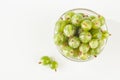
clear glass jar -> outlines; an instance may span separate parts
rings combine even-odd
[[[87,15],[97,16],[101,15],[91,10],[83,8],[75,8],[77,9],[68,10],[71,11],[72,11],[76,13],[83,13]],[[75,57],[66,56],[66,54],[64,54],[64,53],[59,47],[58,45],[57,47],[58,51],[66,58],[72,61],[79,62],[83,62],[91,60],[95,58],[94,56],[90,56],[87,60],[81,60],[78,56],[77,58]],[[103,46],[102,47],[99,53],[101,53],[103,50],[107,42],[107,39],[106,39]],[[108,30],[106,23],[105,21],[105,25],[102,26],[103,31],[104,30]],[[63,20],[64,18],[65,13],[69,12],[67,10],[67,12],[63,13],[59,19],[58,20],[62,18]],[[55,31],[54,29],[54,33],[55,35]]]

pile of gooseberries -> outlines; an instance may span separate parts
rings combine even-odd
[[[102,27],[104,27],[105,23],[105,18],[103,16],[99,15],[96,16],[90,15],[83,13],[77,13],[73,11],[68,11],[56,22],[55,29],[54,38],[54,42],[62,53],[62,54],[68,58],[71,58],[80,60],[85,61],[89,59],[91,57],[96,57],[100,52],[105,43],[105,41],[110,35],[108,31],[103,29]]]
[[[41,57],[39,64],[41,64],[47,66],[48,66],[53,70],[57,71],[58,65],[57,61],[54,60],[48,56],[45,56]]]

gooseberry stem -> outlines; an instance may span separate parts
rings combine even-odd
[[[41,64],[43,62],[38,62],[38,64]]]
[[[57,72],[56,68],[55,71],[56,72]]]
[[[95,54],[94,57],[97,57]]]

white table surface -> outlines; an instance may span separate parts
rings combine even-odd
[[[120,1],[118,0],[0,0],[0,80],[120,80]],[[57,50],[54,44],[53,39],[54,24],[61,14],[66,11],[74,8],[87,8],[97,12],[106,17],[109,30],[109,31],[112,35],[109,39],[107,44],[103,52],[95,59],[91,61],[85,62],[73,62],[68,60],[61,55]],[[55,72],[46,67],[42,66],[38,64],[39,58],[44,55],[48,55],[54,57],[59,63],[59,67],[57,72]]]

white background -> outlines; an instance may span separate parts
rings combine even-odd
[[[0,80],[120,80],[120,27],[120,4],[119,0],[0,0]],[[97,12],[106,17],[109,30],[109,31],[112,35],[109,39],[107,44],[103,52],[96,59],[86,62],[73,62],[66,59],[58,52],[54,44],[53,40],[53,36],[54,26],[56,21],[60,16],[61,14],[70,9],[77,8],[82,8],[87,8]],[[48,55],[54,57],[59,63],[59,67],[57,72],[52,71],[48,68],[38,64],[39,58],[44,55]]]

